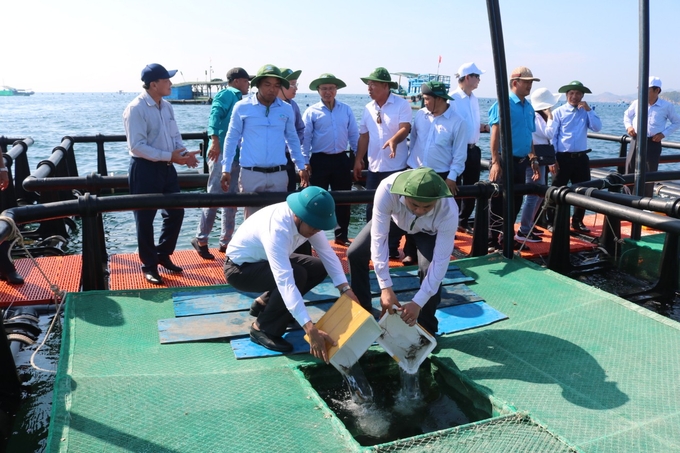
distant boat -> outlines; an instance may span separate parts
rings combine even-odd
[[[447,75],[433,74],[419,74],[407,72],[398,72],[390,74],[399,76],[398,82],[399,88],[391,91],[394,93],[409,100],[413,109],[420,109],[423,105],[422,101],[421,86],[423,84],[432,81],[438,81],[444,83],[447,93],[450,89],[451,83],[451,77]],[[401,82],[402,76],[407,78],[408,85],[406,90],[402,87]]]
[[[29,91],[22,89],[18,89],[8,86],[2,86],[2,88],[0,91],[0,96],[29,96],[34,94],[34,91]]]
[[[214,95],[221,90],[227,87],[228,82],[220,79],[214,79],[209,82],[205,81],[201,82],[183,82],[172,85],[171,94],[163,98],[172,104],[211,104]]]

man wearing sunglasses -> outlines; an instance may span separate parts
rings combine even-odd
[[[377,67],[368,77],[360,78],[368,87],[368,93],[372,100],[365,107],[359,127],[359,137],[354,167],[354,179],[359,181],[364,165],[364,157],[368,155],[368,170],[365,189],[372,190],[376,189],[382,180],[394,173],[407,168],[408,146],[406,140],[411,128],[412,111],[408,101],[393,94],[390,89],[398,89],[398,83],[391,80],[390,73],[384,67]],[[405,233],[393,224],[390,231],[389,250],[389,256],[394,259],[399,256],[398,248],[400,237]],[[372,217],[372,204],[368,204],[366,210],[366,220],[370,221]]]

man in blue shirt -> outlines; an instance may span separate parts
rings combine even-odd
[[[534,77],[530,69],[526,67],[518,67],[513,70],[510,77],[510,117],[512,142],[511,147],[514,174],[509,176],[515,184],[524,184],[526,170],[530,164],[534,174],[534,181],[539,178],[539,163],[533,152],[532,134],[535,130],[535,124],[534,120],[535,112],[527,98],[531,91],[533,81],[541,81]],[[503,179],[501,161],[503,157],[500,152],[500,119],[497,102],[492,105],[489,111],[489,124],[491,128],[490,146],[491,150],[491,165],[489,173],[489,181],[501,184]],[[489,249],[498,248],[503,245],[499,240],[503,225],[503,197],[497,196],[492,198],[490,205],[491,215]],[[514,223],[522,205],[522,195],[514,195],[514,211],[508,221]],[[521,245],[515,240],[514,248],[519,249]]]
[[[587,135],[588,129],[597,132],[601,130],[602,124],[600,119],[595,112],[583,99],[585,93],[592,92],[580,82],[575,80],[557,90],[561,93],[566,93],[567,103],[557,108],[553,113],[553,128],[554,132],[553,143],[556,152],[557,168],[557,173],[552,181],[552,186],[560,186],[587,181],[591,179],[587,143]],[[585,209],[574,207],[574,213],[572,217],[572,229],[585,234],[590,231],[583,223]]]
[[[294,100],[299,87],[298,80],[301,74],[301,70],[294,71],[288,68],[281,68],[282,75],[289,83],[289,88],[281,87],[278,98],[291,105],[295,114],[295,129],[301,144],[302,143],[304,132],[304,125],[301,112],[299,106]],[[297,181],[295,167],[290,156],[290,152],[287,147],[286,150],[288,182],[287,191],[290,192],[296,191],[297,187]],[[307,159],[305,164],[310,164]],[[305,167],[309,172],[309,167]]]
[[[129,169],[129,188],[131,194],[164,193],[175,193],[180,192],[176,171],[173,164],[186,165],[190,167],[197,167],[196,155],[199,151],[187,152],[176,123],[172,105],[162,97],[170,95],[172,83],[170,79],[177,71],[168,71],[159,64],[150,64],[145,67],[141,75],[144,91],[131,102],[124,111],[123,118],[129,151],[131,157]],[[158,246],[155,245],[153,223],[157,210],[142,210],[134,211],[137,233],[139,255],[145,279],[152,284],[160,285],[164,283],[158,272],[158,264],[172,272],[182,272],[182,268],[172,263],[170,256],[174,251],[183,220],[184,209],[162,209],[163,222]]]
[[[309,107],[304,113],[304,138],[302,142],[302,152],[311,167],[310,184],[326,189],[330,186],[331,190],[351,190],[353,163],[347,152],[348,144],[350,150],[356,150],[359,135],[357,123],[351,108],[347,105],[335,99],[338,89],[346,87],[345,83],[329,72],[310,82],[309,89],[318,91],[321,101]],[[349,246],[348,229],[350,221],[350,205],[338,205],[335,210],[339,225],[335,230],[335,244]]]
[[[224,193],[221,188],[222,158],[222,152],[233,107],[249,91],[250,76],[243,68],[235,67],[227,72],[228,87],[217,93],[213,100],[208,125],[208,134],[211,139],[208,154],[209,179],[207,185],[207,193]],[[191,240],[192,245],[200,256],[207,260],[213,260],[214,256],[208,251],[208,239],[214,224],[217,208],[203,208],[199,223],[196,237]],[[220,252],[224,252],[234,232],[236,207],[223,207],[219,245]],[[231,177],[238,180],[239,168],[238,155],[232,163],[231,172]],[[236,193],[237,185],[233,184],[229,189],[229,193]]]
[[[241,143],[240,160],[241,168],[239,182],[240,192],[285,192],[288,184],[286,169],[287,160],[285,154],[286,145],[290,147],[291,157],[299,173],[302,187],[308,186],[308,174],[302,154],[299,139],[295,130],[295,115],[291,106],[278,98],[281,87],[289,87],[289,82],[283,77],[279,68],[273,65],[266,65],[259,69],[257,76],[251,81],[251,87],[258,87],[258,93],[240,101],[234,106],[225,142],[221,182],[223,190],[227,190],[232,183],[230,169],[234,160],[237,146]],[[244,219],[257,211],[261,207],[244,207]]]

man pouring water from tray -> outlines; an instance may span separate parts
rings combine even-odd
[[[389,176],[380,183],[375,193],[373,217],[356,237],[347,251],[352,285],[360,303],[367,310],[371,311],[371,295],[369,281],[369,260],[372,260],[381,293],[380,299],[383,311],[394,312],[393,305],[399,307],[403,321],[413,327],[416,323],[433,335],[438,331],[438,322],[434,314],[441,300],[441,283],[447,272],[458,222],[458,207],[445,181],[432,168],[423,167],[404,171]],[[416,245],[421,286],[411,301],[401,304],[392,288],[392,281],[389,273],[388,240],[390,220],[413,237]]]
[[[329,275],[340,295],[345,294],[353,300],[357,300],[348,282],[339,259],[331,247],[323,230],[333,230],[337,223],[334,200],[326,190],[313,186],[289,195],[286,201],[265,207],[248,217],[238,229],[227,247],[224,271],[227,282],[240,291],[251,292],[270,292],[267,304],[262,308],[250,329],[250,337],[252,341],[274,351],[290,352],[294,347],[282,337],[293,318],[303,328],[310,339],[310,353],[316,357],[328,362],[327,344],[336,345],[327,333],[316,328],[310,317],[304,304],[303,295],[318,285]],[[294,251],[308,240],[318,256],[300,255]]]

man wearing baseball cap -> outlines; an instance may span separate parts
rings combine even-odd
[[[304,126],[304,138],[302,144],[302,151],[311,166],[310,184],[332,190],[351,190],[352,182],[352,162],[347,150],[356,150],[359,135],[357,123],[351,108],[346,104],[336,100],[337,91],[347,85],[331,73],[325,73],[310,83],[309,88],[319,93],[321,101],[308,107],[303,115]],[[335,244],[349,246],[348,233],[350,218],[350,205],[335,206],[338,226],[335,230]]]
[[[207,193],[226,193],[222,190],[221,181],[222,169],[221,165],[223,148],[229,123],[234,105],[248,93],[251,76],[242,68],[236,67],[227,71],[227,88],[218,92],[213,99],[208,127],[208,134],[211,138],[208,153],[209,178],[207,185]],[[210,260],[215,259],[208,249],[209,236],[214,224],[217,208],[203,208],[197,231],[196,237],[191,240],[192,245],[203,259]],[[236,207],[222,207],[221,229],[219,248],[220,252],[224,252],[234,232]],[[230,171],[233,180],[238,180],[239,168],[238,149]],[[235,184],[229,187],[228,193],[237,193],[237,185]]]
[[[262,66],[251,82],[251,86],[258,89],[256,94],[240,101],[234,107],[224,145],[221,182],[223,190],[228,190],[229,186],[238,182],[231,180],[231,168],[237,148],[240,144],[240,163],[241,169],[238,183],[241,192],[285,192],[288,184],[286,145],[290,150],[292,159],[299,174],[302,188],[308,185],[308,173],[305,167],[305,162],[301,152],[300,141],[295,129],[295,113],[290,105],[277,97],[282,87],[288,88],[290,83],[282,74],[279,68],[270,64]],[[261,207],[244,207],[244,218],[248,217]]]
[[[500,119],[498,102],[494,103],[489,111],[489,124],[491,128],[490,146],[491,150],[491,165],[489,173],[489,180],[500,184],[505,177],[512,179],[514,184],[524,184],[526,169],[530,166],[534,174],[534,181],[539,179],[539,162],[534,156],[532,144],[532,134],[535,130],[534,111],[528,99],[534,81],[541,81],[534,76],[529,68],[521,66],[514,69],[509,78],[510,93],[509,97],[512,155],[514,175],[503,175],[501,161],[507,153],[501,154],[500,149]],[[514,211],[507,220],[503,218],[503,197],[499,196],[493,197],[490,204],[491,214],[489,249],[497,249],[504,245],[499,240],[504,221],[508,221],[514,224],[522,204],[522,195],[514,195]],[[519,249],[522,245],[514,239],[513,249]]]
[[[673,104],[659,97],[662,87],[662,82],[659,77],[649,76],[648,113],[646,167],[646,171],[657,171],[661,152],[662,151],[661,142],[664,138],[669,136],[680,128],[680,118]],[[631,138],[631,143],[629,147],[626,162],[626,173],[635,173],[638,138],[637,130],[638,100],[634,100],[624,114],[623,121],[628,134]],[[654,183],[646,183],[644,196],[652,197]]]
[[[584,94],[592,92],[578,80],[575,80],[559,88],[558,93],[566,93],[566,103],[553,111],[553,128],[554,134],[552,142],[556,150],[557,172],[552,181],[552,186],[561,186],[591,180],[588,152],[587,137],[588,129],[598,133],[602,127],[602,123],[595,111],[583,100]],[[571,222],[572,229],[578,232],[585,233],[590,231],[583,223],[585,208],[574,207],[574,211]]]
[[[481,166],[481,149],[477,145],[481,132],[489,132],[489,124],[481,124],[480,117],[479,102],[473,91],[479,86],[480,76],[486,72],[478,68],[474,62],[467,62],[460,66],[456,75],[458,82],[458,87],[451,95],[456,112],[464,118],[467,124],[470,135],[467,140],[467,156],[464,169],[456,181],[458,185],[474,185],[480,180]],[[459,231],[471,233],[469,222],[475,206],[475,197],[458,200],[460,210],[459,223]]]
[[[336,224],[334,199],[326,190],[312,186],[288,196],[286,202],[266,206],[249,217],[237,230],[227,248],[224,271],[227,282],[240,291],[253,292],[267,292],[269,296],[268,303],[260,311],[250,329],[250,337],[252,341],[274,351],[290,352],[293,346],[281,337],[289,324],[294,318],[310,337],[310,353],[328,363],[327,344],[335,344],[326,333],[317,329],[308,314],[302,296],[319,284],[329,275],[340,294],[347,294],[351,299],[357,300],[348,283],[340,262],[327,240],[324,230],[332,230]],[[298,254],[294,250],[309,242],[316,252],[316,256]]]
[[[433,335],[438,332],[438,322],[434,314],[441,300],[441,283],[449,266],[458,220],[458,208],[445,181],[431,168],[422,167],[389,175],[378,185],[374,201],[374,216],[360,232],[350,246],[347,252],[353,288],[360,304],[371,313],[371,294],[369,282],[369,260],[372,260],[381,293],[380,297],[382,310],[393,312],[393,305],[397,306],[403,320],[412,327],[417,323]],[[421,282],[420,288],[411,301],[402,304],[397,299],[389,272],[388,237],[391,222],[412,235],[418,252],[419,275]]]
[[[162,97],[170,95],[172,83],[170,79],[177,71],[168,71],[162,65],[154,63],[146,66],[141,73],[144,91],[127,106],[123,115],[123,120],[131,159],[128,173],[130,194],[162,193],[178,193],[180,189],[174,164],[185,165],[192,168],[198,165],[196,157],[199,150],[188,152],[184,146],[175,120],[173,106]],[[171,272],[182,273],[182,268],[172,263],[170,256],[174,251],[183,221],[184,209],[165,209],[158,246],[155,245],[153,223],[157,210],[140,210],[134,211],[137,233],[139,257],[142,263],[142,271],[146,280],[150,283],[159,285],[164,283],[158,272],[158,264]]]

